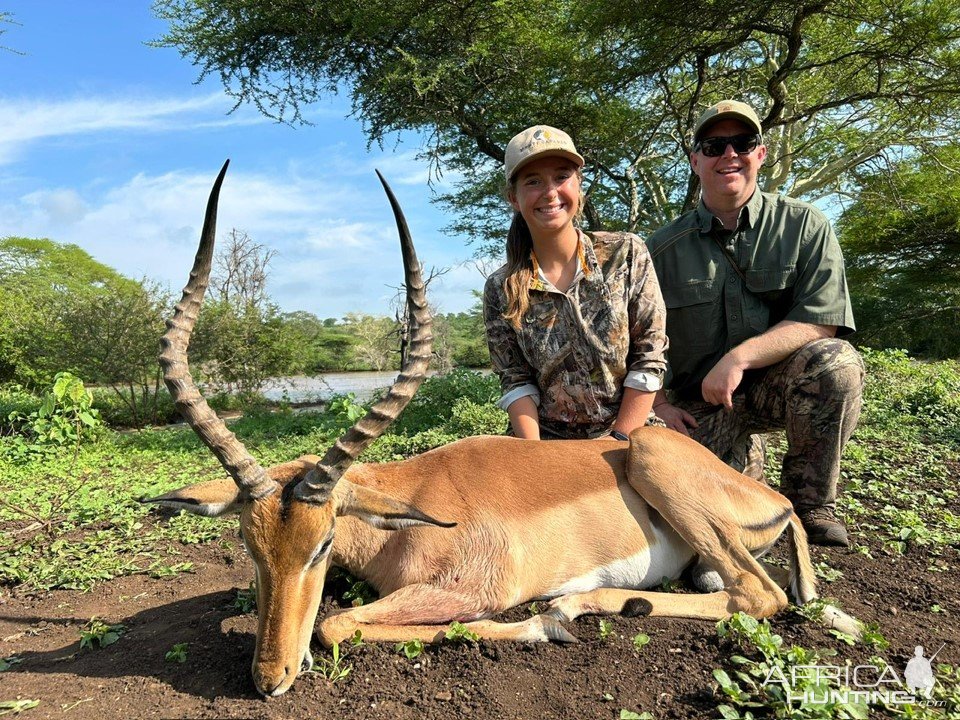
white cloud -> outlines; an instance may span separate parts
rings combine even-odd
[[[322,317],[339,317],[350,311],[387,314],[394,287],[403,282],[395,224],[378,182],[369,178],[346,179],[324,168],[324,178],[303,173],[302,168],[273,175],[230,171],[224,183],[219,206],[218,238],[234,227],[248,233],[254,240],[278,252],[273,261],[269,292],[285,310],[305,309]],[[113,187],[101,188],[98,182],[84,189],[60,188],[34,191],[0,205],[4,234],[41,237],[81,246],[98,260],[131,277],[149,276],[177,291],[185,281],[198,241],[206,201],[215,171],[209,173],[173,172],[159,175],[139,174]],[[403,201],[420,257],[429,266],[451,266],[469,256],[468,249],[440,235],[437,215],[429,206],[428,193],[407,192],[411,197]],[[470,267],[457,269],[431,286],[432,299],[446,311],[460,311],[474,304],[469,289],[482,287],[483,277]]]
[[[85,202],[76,190],[70,189],[61,189],[50,191],[37,191],[23,196],[23,206],[35,208],[41,215],[45,215],[57,224],[72,224],[81,220],[88,213],[88,208]]]
[[[179,291],[186,278],[200,232],[205,204],[216,170],[130,173],[122,168],[147,166],[148,160],[137,162],[138,133],[181,133],[178,137],[191,138],[189,131],[216,126],[259,125],[256,135],[231,136],[247,154],[245,167],[271,168],[258,173],[235,167],[228,173],[220,201],[219,236],[236,227],[278,253],[272,263],[270,292],[284,310],[304,309],[325,317],[338,317],[351,310],[384,314],[402,277],[394,220],[373,170],[379,168],[400,198],[421,258],[428,268],[453,266],[471,255],[468,248],[439,234],[446,221],[432,205],[427,166],[413,150],[386,153],[359,153],[346,141],[338,141],[343,126],[333,122],[299,130],[292,155],[290,149],[291,127],[275,127],[248,107],[228,115],[233,102],[220,91],[192,98],[90,98],[63,100],[0,98],[0,163],[15,171],[0,178],[6,189],[0,197],[0,234],[47,238],[81,246],[98,260],[131,277],[147,276]],[[473,271],[455,271],[433,283],[432,300],[448,312],[472,306],[471,288],[482,286],[482,278]],[[63,175],[56,181],[33,150],[70,138],[83,138],[72,157],[89,171]],[[88,142],[119,135],[125,140],[116,146],[124,162],[103,161],[86,153]],[[343,118],[343,106],[311,106],[311,118]],[[185,167],[186,162],[173,146],[164,167]],[[262,151],[275,139],[277,151]]]
[[[367,223],[351,222],[338,220],[334,221],[325,221],[309,232],[306,241],[308,246],[312,249],[323,251],[337,248],[346,249],[362,249],[371,245],[371,237],[375,232],[380,233],[383,228],[376,228]]]
[[[6,164],[17,160],[31,144],[41,140],[86,134],[125,131],[155,132],[259,123],[267,122],[266,118],[247,112],[228,113],[232,106],[231,101],[221,91],[193,98],[82,98],[54,101],[35,99],[0,98],[0,126],[4,129],[0,139],[0,163]]]
[[[434,192],[441,192],[452,189],[453,184],[461,178],[461,174],[449,170],[439,179],[432,175],[428,163],[417,158],[421,151],[415,150],[408,150],[389,155],[379,155],[358,163],[345,157],[333,162],[331,167],[339,174],[360,175],[366,176],[378,169],[392,187],[411,186],[421,188],[425,196],[432,197]]]

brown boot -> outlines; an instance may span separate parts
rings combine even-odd
[[[830,546],[849,547],[849,541],[846,528],[836,517],[832,508],[820,507],[798,513],[799,517],[806,532],[810,543],[823,546]]]

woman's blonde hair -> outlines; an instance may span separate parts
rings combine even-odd
[[[519,331],[522,318],[529,307],[529,291],[533,276],[534,266],[531,257],[533,250],[532,237],[528,226],[520,212],[516,211],[509,229],[506,242],[507,274],[504,284],[504,290],[506,301],[506,309],[502,317]],[[579,189],[577,210],[574,217],[574,223],[578,228],[582,223],[585,200],[582,171],[578,169],[577,174]],[[504,187],[504,195],[508,200],[515,195],[516,176]]]

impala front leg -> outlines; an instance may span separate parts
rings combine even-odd
[[[730,593],[725,590],[717,593],[688,595],[624,589],[602,588],[592,591],[560,597],[550,602],[544,614],[561,622],[569,622],[583,615],[622,614],[628,616],[674,617],[709,620],[719,620],[727,618],[738,609]]]
[[[417,639],[430,643],[438,643],[443,640],[450,624],[455,621],[465,622],[467,629],[486,639],[536,642],[543,641],[576,642],[576,638],[569,634],[553,617],[537,616],[518,623],[503,623],[478,619],[499,610],[482,608],[469,596],[443,588],[423,584],[404,587],[373,603],[330,615],[322,620],[317,630],[317,637],[326,648],[348,639],[358,630],[366,641],[401,642]]]

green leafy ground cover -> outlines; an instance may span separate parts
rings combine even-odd
[[[953,362],[924,363],[911,360],[903,351],[864,351],[867,373],[862,416],[856,432],[845,451],[842,470],[843,486],[837,509],[861,541],[853,550],[869,558],[892,560],[907,553],[921,551],[931,574],[950,570],[960,546],[960,517],[947,507],[956,504],[960,466],[960,364]],[[737,615],[731,621],[718,625],[719,636],[733,640],[744,653],[731,655],[729,665],[714,672],[719,691],[727,702],[717,708],[722,718],[866,718],[878,713],[886,716],[918,718],[960,718],[960,669],[950,664],[935,664],[936,683],[931,705],[907,704],[867,705],[850,694],[851,701],[838,700],[801,706],[786,702],[782,685],[762,685],[772,667],[791,677],[790,668],[813,664],[832,665],[831,652],[791,645],[772,632],[768,623]],[[879,628],[870,627],[862,644],[878,654],[864,658],[864,663],[879,667],[894,666],[883,653],[887,644]],[[801,674],[790,690],[797,695],[814,689],[819,693],[850,690],[840,681],[814,680]],[[779,478],[778,459],[786,447],[783,436],[776,437],[768,448],[767,477],[775,483]],[[816,568],[823,594],[829,595],[829,584],[843,573],[821,562]],[[937,603],[929,607],[930,614],[944,611]],[[897,572],[891,562],[888,572]]]

